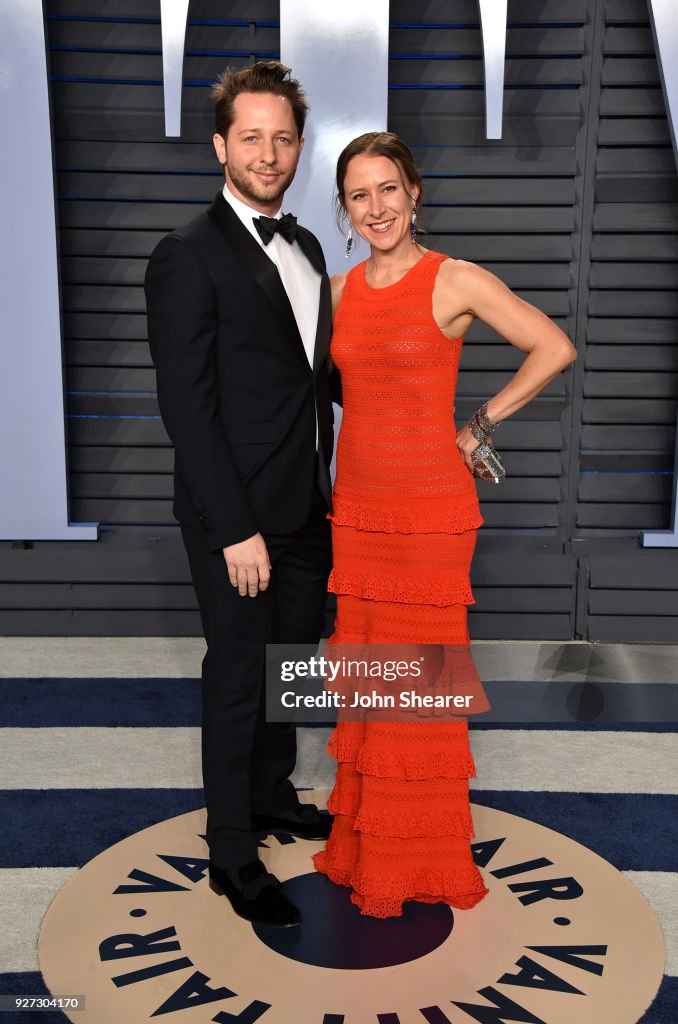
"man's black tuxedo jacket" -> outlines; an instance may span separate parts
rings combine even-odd
[[[308,515],[316,469],[316,408],[319,432],[319,483],[331,508],[329,469],[333,440],[332,415],[328,384],[327,359],[331,329],[331,297],[322,251],[316,237],[301,227],[298,231],[298,245],[321,275],[319,316],[313,368],[309,365],[293,312],[276,267],[220,193],[208,211],[161,240],[151,256],[145,279],[149,340],[156,371],[160,412],[175,449],[175,516],[182,524],[202,528],[213,551],[243,540],[259,531],[265,534],[289,534],[303,527]]]

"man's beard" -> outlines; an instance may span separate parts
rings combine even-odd
[[[296,168],[288,175],[281,175],[274,187],[261,185],[226,165],[229,179],[241,195],[253,202],[274,202],[281,198],[293,180]]]

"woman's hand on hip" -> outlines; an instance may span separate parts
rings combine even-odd
[[[469,429],[467,424],[456,434],[456,444],[463,457],[466,466],[473,475],[474,471],[474,466],[471,458],[471,454],[478,446],[480,442],[476,439]],[[486,442],[491,442],[491,437],[487,436]]]

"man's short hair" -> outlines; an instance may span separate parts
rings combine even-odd
[[[236,97],[243,92],[256,93],[266,93],[286,97],[291,105],[299,137],[302,137],[308,109],[306,97],[297,80],[291,77],[291,70],[277,61],[260,61],[249,67],[239,70],[228,68],[220,75],[212,88],[212,95],[215,105],[215,124],[217,133],[226,139],[228,131],[234,119],[233,104]]]

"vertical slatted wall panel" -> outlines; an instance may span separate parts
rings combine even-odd
[[[678,180],[645,0],[606,0],[591,249],[577,520],[579,536],[633,535],[641,528],[660,529],[670,526],[673,459],[678,393]],[[584,543],[589,555],[590,586],[587,596],[587,633],[593,640],[677,641],[676,596],[678,552],[643,549],[636,543]]]
[[[609,0],[606,4],[589,287],[589,313],[586,337],[582,440],[577,519],[580,536],[599,530],[637,532],[639,528],[665,528],[669,526],[676,414],[678,407],[678,180],[645,0]]]

